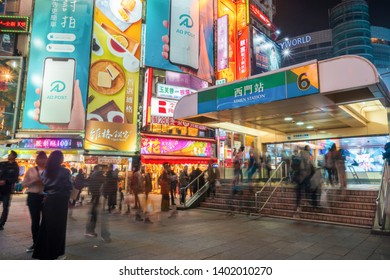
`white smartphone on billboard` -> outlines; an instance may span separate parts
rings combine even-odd
[[[169,61],[173,64],[190,67],[197,70],[199,67],[199,23],[200,17],[199,4],[199,0],[170,0],[169,31]]]
[[[58,58],[50,57],[45,59],[43,75],[43,80],[41,90],[41,92],[39,122],[43,124],[68,124],[70,121],[72,105],[73,105],[73,98],[75,75],[75,71],[76,63],[74,59],[70,58]]]

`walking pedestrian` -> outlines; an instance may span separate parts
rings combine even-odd
[[[42,180],[45,194],[42,213],[42,219],[39,230],[38,238],[32,257],[35,259],[42,259],[46,260],[55,259],[65,259],[65,253],[66,231],[69,199],[72,189],[72,182],[70,170],[61,166],[64,160],[64,156],[62,152],[58,150],[52,152],[47,160],[46,168],[42,175]]]
[[[215,199],[216,191],[216,183],[218,179],[219,181],[220,175],[218,167],[215,167],[212,159],[210,159],[208,164],[207,171],[208,175],[207,179],[209,184],[209,187],[207,193],[207,197],[211,197],[210,196],[212,193],[212,198]]]
[[[40,222],[41,222],[43,200],[44,196],[43,191],[43,185],[41,177],[46,165],[47,157],[46,152],[40,151],[37,156],[35,160],[36,166],[28,169],[22,182],[22,186],[27,188],[27,205],[30,213],[31,223],[32,245],[25,250],[29,253],[33,251],[37,242]]]
[[[176,205],[175,202],[176,191],[178,183],[178,177],[174,170],[173,166],[172,165],[169,171],[170,181],[170,191],[171,205]]]
[[[19,177],[19,167],[16,161],[17,156],[16,152],[12,150],[8,155],[8,161],[1,163],[0,168],[0,196],[3,206],[3,210],[0,219],[0,230],[4,230],[4,226],[8,218],[9,210],[10,205],[12,196],[13,188]]]
[[[161,202],[161,211],[168,211],[170,210],[169,205],[169,199],[170,185],[171,181],[170,180],[169,169],[169,165],[168,163],[164,163],[162,172],[158,179],[158,184],[160,185],[162,197]]]
[[[95,165],[93,171],[87,180],[88,189],[91,195],[91,205],[89,213],[89,217],[86,226],[86,231],[84,235],[88,237],[97,237],[96,229],[96,225],[98,218],[98,210],[101,193],[102,186],[105,180],[102,169],[101,165]]]
[[[185,188],[187,187],[189,183],[188,166],[189,165],[185,165],[183,169],[180,173],[179,179],[180,197],[180,202],[183,206],[185,204],[186,198],[187,189]]]
[[[106,173],[105,177],[105,181],[103,185],[103,194],[107,202],[108,210],[109,214],[110,213],[115,209],[116,205],[118,186],[118,179],[113,170],[113,166],[114,165],[110,164]]]

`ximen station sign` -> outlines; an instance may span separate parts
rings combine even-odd
[[[317,63],[307,65],[291,69],[284,71],[253,78],[236,83],[229,84],[219,87],[199,92],[198,97],[198,112],[203,113],[243,107],[256,104],[262,104],[285,99],[292,98],[319,93],[318,72]]]

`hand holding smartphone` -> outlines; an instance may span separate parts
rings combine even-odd
[[[39,122],[43,124],[69,124],[71,119],[71,112],[73,103],[73,99],[75,78],[75,71],[76,63],[74,59],[70,58],[58,58],[50,57],[45,59],[41,92],[39,118]]]
[[[199,9],[199,0],[171,0],[170,3],[169,28],[169,61],[174,64],[190,67],[197,70],[199,67],[199,30],[200,32],[199,23],[200,18]]]

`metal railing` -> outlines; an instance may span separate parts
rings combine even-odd
[[[390,167],[387,160],[384,161],[381,183],[380,187],[376,201],[377,209],[377,220],[381,230],[385,230],[386,224],[386,207],[390,207],[387,203],[390,203],[389,199],[390,193],[390,186],[389,182],[390,176]]]
[[[179,188],[179,195],[181,198],[182,192],[187,193],[189,188],[193,186],[194,182],[196,182],[197,190],[197,192],[193,194],[193,196],[189,198],[190,199],[188,201],[186,200],[185,199],[183,207],[187,207],[187,205],[191,199],[191,198],[195,197],[195,196],[202,188],[207,185],[208,187],[208,182],[205,181],[205,184],[202,186],[200,186],[199,181],[202,176],[208,171],[206,170],[205,170],[195,178],[184,187]]]
[[[276,190],[288,176],[288,166],[286,162],[282,161],[272,173],[270,177],[260,190],[255,193],[255,206],[259,214],[261,212],[269,201]],[[260,208],[260,202],[261,204],[260,198],[261,194],[267,186],[272,186],[272,180],[277,177],[276,176],[279,170],[280,172],[281,170],[282,174],[279,180],[274,187],[274,188],[266,200]]]

